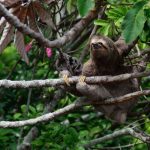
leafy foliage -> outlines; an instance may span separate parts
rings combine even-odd
[[[145,17],[143,8],[146,3],[145,1],[140,1],[135,4],[131,10],[129,10],[125,17],[122,25],[123,31],[123,35],[125,38],[127,43],[130,43],[131,42],[140,35],[143,29],[145,21],[146,21],[146,18]]]
[[[94,7],[94,0],[77,0],[77,7],[79,12],[81,16],[83,16],[87,15],[87,14],[89,11],[90,10]]]
[[[127,7],[118,6],[116,7],[113,6],[109,9],[105,11],[107,12],[105,12],[108,18],[106,19],[108,20],[100,19],[95,20],[94,24],[100,26],[102,27],[97,31],[100,33],[107,36],[113,36],[121,32],[121,25],[124,17],[127,12],[128,8],[127,10]]]

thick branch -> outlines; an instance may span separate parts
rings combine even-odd
[[[49,113],[33,119],[30,119],[22,121],[0,121],[0,127],[2,128],[15,127],[19,127],[27,125],[31,125],[41,122],[49,121],[54,119],[62,115],[70,112],[71,111],[81,107],[85,105],[95,104],[95,102],[91,100],[88,100],[84,97],[80,98],[78,99],[80,100],[78,100],[74,103],[67,106],[52,113]],[[144,91],[140,91],[132,93],[126,94],[126,95],[114,98],[111,98],[106,100],[101,103],[99,101],[99,106],[100,104],[103,105],[115,103],[122,102],[128,100],[130,99],[128,98],[130,98],[136,97],[148,94],[150,94],[150,90],[146,90]]]
[[[150,137],[147,135],[140,133],[142,132],[137,132],[133,129],[132,128],[128,128],[124,129],[116,131],[113,133],[97,139],[93,140],[92,140],[87,144],[83,146],[87,148],[93,146],[100,143],[104,141],[111,140],[114,138],[118,137],[119,136],[126,135],[130,135],[141,140],[142,141],[148,143],[150,143]]]
[[[47,79],[45,80],[40,80],[24,81],[18,81],[4,80],[0,80],[0,87],[7,88],[31,88],[36,87],[34,88],[43,87],[49,87],[53,86],[54,87],[62,85],[66,84],[65,83],[63,79]],[[103,83],[118,82],[126,80],[133,78],[138,78],[148,76],[150,75],[150,71],[146,71],[146,72],[139,73],[123,74],[115,76],[103,76],[87,77],[85,81],[85,82],[89,84]],[[70,84],[77,83],[79,79],[79,77],[75,76],[68,79]]]
[[[88,15],[80,21],[70,30],[63,36],[53,41],[50,41],[44,37],[44,36],[39,33],[36,32],[25,25],[26,24],[21,23],[17,17],[9,13],[9,12],[0,2],[0,11],[1,13],[9,23],[15,26],[19,31],[32,37],[33,38],[34,38],[41,44],[48,47],[61,47],[68,42],[71,41],[76,38],[76,36],[80,34],[85,27],[97,16],[97,12],[96,10],[90,11]]]

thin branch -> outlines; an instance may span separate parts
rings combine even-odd
[[[146,117],[148,117],[147,115],[149,115],[150,114],[150,108],[149,107],[145,109],[142,109],[143,110],[137,111],[137,112],[130,112],[128,116],[133,118],[133,117],[139,119],[140,117],[144,118],[143,115],[144,114],[144,117],[146,115]],[[143,108],[142,106],[141,108]],[[149,106],[149,105],[148,105]]]
[[[45,105],[45,107],[43,113],[44,114],[54,111],[55,106],[58,104],[59,100],[63,98],[66,94],[66,91],[62,89],[59,89],[52,94],[54,94],[52,99],[48,101],[50,102],[49,103]]]
[[[150,94],[150,90],[144,90],[142,91],[138,91],[124,95],[119,97],[113,98],[108,99],[103,102],[96,102],[99,104],[103,104],[101,105],[106,104],[104,105],[109,104],[107,105],[112,104],[121,103],[122,102],[131,100],[132,98],[136,98],[141,96],[148,95]]]
[[[49,113],[33,119],[30,119],[22,121],[0,121],[0,127],[2,128],[15,127],[19,127],[27,125],[31,125],[36,124],[41,122],[50,121],[62,115],[70,112],[71,111],[86,105],[95,104],[95,102],[91,100],[88,100],[84,97],[79,98],[75,103],[74,101],[74,103],[67,106],[56,111],[52,113]],[[104,101],[98,103],[99,105],[103,105],[122,102],[128,100],[130,100],[132,98],[148,94],[150,94],[150,90],[146,90],[144,91],[139,91],[127,94],[126,95],[114,98],[111,98]]]
[[[16,68],[18,64],[19,64],[21,59],[19,59],[12,68],[8,75],[7,75],[6,79],[11,79],[9,78],[13,75],[12,74]]]
[[[27,132],[29,133],[24,137],[22,144],[17,147],[17,150],[26,150],[31,148],[31,142],[38,136],[39,132],[37,127],[32,127],[30,131],[31,132]]]
[[[82,31],[95,17],[96,19],[97,14],[97,10],[90,11],[88,15],[80,21],[70,30],[63,36],[53,41],[50,41],[44,37],[44,36],[39,33],[36,32],[25,25],[26,24],[21,23],[17,17],[9,13],[9,12],[0,2],[0,9],[1,15],[5,17],[5,18],[8,22],[16,27],[19,31],[32,37],[33,38],[34,38],[41,44],[48,47],[61,47],[68,42],[74,40]]]
[[[89,36],[91,32],[91,28],[90,28],[86,30],[85,33],[81,34],[83,35],[79,35],[81,36],[77,38],[76,41],[75,41],[68,46],[69,47],[65,52],[69,53],[68,52],[70,53],[71,51],[71,54],[73,50],[73,53],[75,49],[79,50],[77,49],[88,37],[89,39]]]
[[[31,88],[48,87],[55,87],[66,84],[65,83],[65,82],[62,78],[60,79],[52,79],[40,80],[24,81],[25,80],[19,81],[4,80],[0,80],[0,87],[7,88]],[[150,71],[147,71],[139,73],[134,73],[128,74],[130,73],[124,74],[123,74],[115,76],[102,76],[86,77],[85,82],[89,84],[106,83],[114,82],[118,82],[126,80],[133,78],[139,78],[143,77],[148,76],[150,75]],[[79,77],[78,76],[74,76],[70,78],[69,79],[69,83],[72,84],[77,83],[79,79]]]
[[[20,121],[0,121],[0,128],[18,127],[29,125],[33,125],[38,123],[41,122],[50,121],[64,114],[71,112],[71,111],[81,107],[88,104],[89,102],[84,100],[86,99],[83,97],[81,98],[80,98],[75,102],[74,103],[67,106],[52,113],[49,113],[33,119],[31,119]]]
[[[111,147],[105,147],[100,149],[103,150],[121,150],[126,148],[130,149],[128,148],[132,148],[136,146],[137,145],[143,144],[143,142],[137,142],[139,143],[135,143],[126,145],[122,145]]]
[[[148,143],[150,143],[150,136],[147,135],[140,132],[138,132],[131,128],[127,128],[120,130],[116,131],[111,134],[107,135],[97,139],[92,140],[88,143],[83,146],[86,148],[88,148],[100,143],[104,141],[112,140],[112,139],[117,137],[119,136],[126,135],[130,135],[141,140],[142,141]]]
[[[141,49],[140,54],[139,56],[137,53],[130,56],[128,57],[131,59],[139,58],[144,55],[150,53],[150,49],[144,49],[146,50],[142,50]]]

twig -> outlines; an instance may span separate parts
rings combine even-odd
[[[137,145],[143,144],[143,142],[137,142],[139,143],[135,143],[126,145],[122,145],[111,147],[105,147],[100,149],[103,150],[121,150],[127,148],[131,148],[132,146],[132,148],[136,146]]]
[[[66,93],[67,92],[62,89],[59,89],[52,94],[54,94],[52,100],[49,100],[49,102],[45,107],[43,113],[43,114],[48,113],[54,111],[54,109],[60,99],[64,97]]]
[[[94,145],[101,143],[101,142],[110,140],[119,136],[126,135],[130,135],[141,140],[142,141],[148,143],[150,143],[150,136],[144,134],[144,135],[140,132],[138,132],[131,128],[127,128],[120,130],[116,131],[113,133],[102,137],[97,139],[92,140],[88,143],[83,146],[86,148],[88,148]]]
[[[139,56],[138,53],[134,54],[128,57],[131,59],[139,58],[146,54],[150,53],[150,49],[144,49],[146,50],[142,50],[141,49],[140,54]]]
[[[91,28],[87,29],[87,31],[84,31],[86,32],[81,35],[79,36],[81,37],[77,38],[77,40],[69,45],[68,47],[70,47],[64,52],[68,52],[66,53],[70,52],[69,53],[73,51],[77,48],[89,37],[91,30]]]
[[[6,79],[10,79],[11,76],[14,71],[19,63],[21,59],[19,59],[12,68],[8,75],[7,75]]]

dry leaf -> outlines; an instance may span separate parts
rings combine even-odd
[[[0,41],[0,54],[4,49],[10,42],[12,40],[14,27],[13,27],[8,23],[7,23],[2,34]]]
[[[24,37],[22,33],[18,31],[16,31],[14,41],[16,47],[18,51],[21,56],[25,61],[28,65],[29,63],[29,59],[28,58],[25,50]]]
[[[34,4],[33,3],[35,10],[36,8],[37,13],[40,18],[40,20],[44,23],[45,23],[51,27],[51,28],[55,30],[56,29],[51,16],[42,6],[37,0]]]

